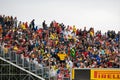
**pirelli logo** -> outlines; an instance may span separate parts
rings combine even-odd
[[[120,70],[91,70],[91,80],[120,80]]]
[[[120,79],[120,72],[116,71],[112,72],[114,71],[94,71],[94,77],[97,78],[105,78],[109,79],[107,78],[114,79]]]

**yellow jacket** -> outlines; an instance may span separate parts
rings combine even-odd
[[[26,28],[24,24],[21,25],[21,26],[24,31]]]
[[[59,53],[57,54],[60,59],[61,60],[65,60],[66,56],[67,57],[66,53]]]
[[[8,48],[4,48],[4,52],[5,54],[8,53]]]
[[[18,47],[16,46],[15,45],[13,49],[16,51],[18,51]]]
[[[76,32],[76,28],[74,24],[73,28],[73,32]]]

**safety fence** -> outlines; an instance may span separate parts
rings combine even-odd
[[[50,72],[50,66],[46,67],[41,67],[39,63],[37,64],[32,61],[29,60],[31,59],[24,57],[23,58],[23,54],[18,54],[14,51],[10,49],[9,48],[7,54],[2,47],[0,44],[0,57],[1,57],[19,66],[25,69],[26,70],[27,70],[39,76],[40,76],[46,80],[58,80],[57,75],[53,77],[49,76],[51,75]],[[10,70],[6,70],[9,68],[7,68],[3,70],[2,69],[1,65],[2,66],[6,65],[3,63],[5,62],[2,62],[0,61],[0,73],[1,71],[0,76],[4,77],[3,76],[7,77],[7,75],[11,75],[13,74],[11,72],[8,71]],[[70,80],[70,77],[66,77],[62,76],[62,80]],[[16,69],[16,72],[20,74],[18,75],[25,75],[25,73],[20,73],[19,69],[18,72]],[[28,80],[32,80],[30,79],[28,78]],[[25,79],[21,79],[19,80],[23,80]],[[15,75],[15,72],[14,74],[12,75]],[[5,80],[3,79],[2,79],[0,80]],[[12,74],[7,74],[10,73]],[[16,76],[17,75],[19,74],[16,74]],[[13,68],[12,66],[11,68]],[[33,80],[35,80],[34,78]]]

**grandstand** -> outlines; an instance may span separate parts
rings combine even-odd
[[[1,15],[0,18],[0,80],[40,80],[71,80],[72,78],[72,69],[75,68],[79,69],[96,68],[111,68],[116,69],[120,68],[120,32],[110,31],[106,32],[105,34],[101,34],[101,31],[99,31],[95,32],[93,27],[88,30],[87,31],[85,26],[84,29],[85,30],[77,29],[75,25],[71,26],[67,26],[62,23],[59,23],[55,21],[52,21],[50,25],[47,25],[45,21],[43,21],[42,26],[42,28],[38,28],[34,23],[35,19],[33,19],[30,23],[18,21],[16,17]],[[75,79],[78,80],[82,80],[80,79]]]

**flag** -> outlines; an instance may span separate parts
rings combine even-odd
[[[72,48],[70,51],[71,56],[74,57],[75,57],[75,50]]]

